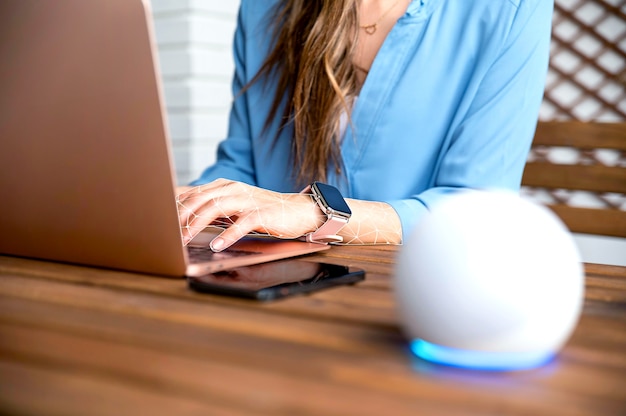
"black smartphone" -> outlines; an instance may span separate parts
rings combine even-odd
[[[187,277],[189,287],[196,291],[208,293],[241,297],[258,300],[267,301],[320,290],[341,285],[356,283],[365,279],[365,272],[361,269],[317,262],[313,262],[296,259],[292,259],[264,263],[250,266],[235,268],[201,276]]]

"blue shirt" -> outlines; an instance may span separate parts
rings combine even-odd
[[[374,61],[351,114],[353,129],[347,128],[341,147],[345,178],[329,169],[328,182],[338,187],[346,197],[389,202],[398,213],[405,237],[425,212],[443,195],[459,188],[503,188],[518,191],[527,155],[534,134],[547,71],[553,0],[413,0],[386,38]],[[242,0],[234,44],[235,72],[233,82],[234,101],[230,115],[228,137],[219,145],[216,163],[206,169],[193,185],[203,184],[222,177],[282,192],[297,192],[290,157],[291,130],[287,129],[274,141],[278,125],[277,119],[264,131],[267,114],[273,98],[274,84],[272,79],[254,84],[244,95],[237,95],[258,71],[271,47],[270,11],[277,1]]]

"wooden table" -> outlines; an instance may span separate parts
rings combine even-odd
[[[587,284],[585,310],[574,334],[557,359],[540,369],[503,373],[481,372],[428,364],[410,355],[395,314],[391,279],[396,251],[391,247],[336,247],[316,256],[330,262],[360,266],[367,270],[366,282],[268,304],[194,293],[180,280],[0,256],[0,413],[36,415],[229,415],[234,414],[307,415],[626,415],[626,268],[586,264]]]

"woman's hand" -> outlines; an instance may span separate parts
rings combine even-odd
[[[211,242],[211,250],[222,251],[250,232],[256,232],[280,238],[296,238],[315,230],[327,220],[310,195],[304,194],[284,194],[225,179],[218,179],[208,184],[186,189],[177,197],[180,223],[185,245],[208,225],[218,225],[226,229]]]

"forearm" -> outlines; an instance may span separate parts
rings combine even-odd
[[[177,199],[181,229],[186,243],[207,226],[219,220],[223,223],[224,231],[210,243],[213,251],[221,251],[251,232],[260,233],[282,238],[298,238],[317,230],[327,221],[327,217],[317,204],[312,194],[304,193],[280,193],[225,179],[219,179],[208,184],[191,188],[178,188],[182,192]],[[401,222],[394,208],[388,203],[349,199],[347,201],[352,213],[350,220],[340,231],[339,235],[343,237],[343,244],[400,244],[402,240]]]
[[[350,220],[346,226],[338,233],[344,240],[342,244],[386,244],[397,245],[402,243],[402,228],[400,219],[395,210],[389,204],[382,202],[347,199],[346,200],[352,212]]]

